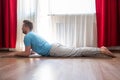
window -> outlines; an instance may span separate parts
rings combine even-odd
[[[90,14],[93,13],[91,14],[95,13],[95,0],[49,0],[49,14]]]

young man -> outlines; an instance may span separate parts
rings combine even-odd
[[[24,19],[23,24],[22,30],[25,35],[24,40],[25,47],[25,51],[21,52],[17,52],[6,55],[3,56],[20,56],[29,57],[30,54],[31,56],[31,49],[35,52],[43,56],[61,56],[65,57],[72,56],[93,56],[98,54],[102,54],[112,57],[116,57],[105,47],[97,48],[89,47],[85,47],[77,48],[67,47],[60,44],[59,43],[55,44],[50,44],[45,40],[36,34],[37,33],[32,32],[33,26],[32,22],[28,21],[29,20],[25,20]]]

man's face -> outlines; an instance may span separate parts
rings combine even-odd
[[[23,24],[22,28],[22,32],[25,34],[27,34],[27,27]]]

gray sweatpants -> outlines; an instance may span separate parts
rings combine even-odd
[[[72,56],[70,57],[74,56],[72,57],[77,56],[94,56],[101,53],[100,48],[90,47],[82,47],[78,48],[68,47],[62,45],[58,43],[54,44],[52,44],[52,47],[50,51],[50,56],[61,56],[65,57]]]

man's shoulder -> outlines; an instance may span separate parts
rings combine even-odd
[[[29,33],[24,36],[27,37],[34,35],[33,34],[35,33],[33,32],[29,32]]]
[[[30,33],[26,34],[24,38],[30,38],[28,39],[32,38],[30,39],[34,38],[37,38],[39,36],[37,34],[33,32],[28,32]]]
[[[32,35],[29,33],[25,35],[24,38],[25,39],[27,39],[31,37]]]

